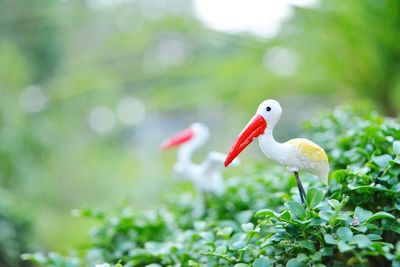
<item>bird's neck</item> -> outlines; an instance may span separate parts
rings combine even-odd
[[[193,165],[192,157],[193,153],[199,149],[204,143],[207,140],[202,140],[205,138],[198,137],[189,142],[184,144],[180,147],[178,151],[177,160],[180,164],[185,165]]]
[[[187,165],[193,163],[192,160],[192,156],[194,152],[197,148],[195,148],[192,146],[188,144],[181,146],[178,151],[177,160],[179,163]]]
[[[286,151],[286,147],[284,144],[277,142],[274,138],[273,133],[273,129],[268,129],[263,135],[259,137],[259,141],[260,147],[263,153],[270,159],[280,162],[282,161]]]

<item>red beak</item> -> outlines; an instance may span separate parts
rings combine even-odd
[[[161,143],[160,148],[161,150],[165,150],[171,148],[176,147],[192,139],[194,135],[194,132],[189,128],[188,128],[177,133],[173,136],[170,138],[165,140]]]
[[[265,119],[260,115],[255,115],[245,128],[242,131],[232,146],[228,154],[224,163],[224,166],[227,167],[241,152],[243,150],[257,137],[264,134],[265,130],[267,127],[267,123]]]

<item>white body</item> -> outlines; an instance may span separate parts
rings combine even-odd
[[[257,113],[263,116],[266,120],[268,124],[264,134],[258,137],[261,150],[266,156],[268,158],[282,165],[287,166],[290,171],[306,171],[319,177],[324,183],[328,183],[329,166],[327,157],[323,149],[316,144],[309,140],[304,138],[298,138],[290,140],[284,143],[280,143],[275,140],[273,136],[273,130],[280,117],[282,111],[278,102],[274,100],[266,100],[258,108]],[[270,107],[270,112],[266,112],[266,107]]]
[[[196,164],[190,161],[177,162],[174,166],[174,173],[180,178],[186,179],[192,182],[199,191],[204,192],[208,192],[213,193],[219,195],[224,192],[224,185],[222,173],[223,163],[225,156],[224,154],[216,152],[210,152],[205,160],[200,164]]]
[[[205,144],[209,137],[209,130],[204,124],[198,123],[194,123],[191,127],[195,134],[191,140],[181,145],[178,150],[178,159],[174,166],[174,173],[180,178],[186,179],[192,182],[199,191],[204,192],[208,192],[220,195],[225,191],[222,171],[225,165],[223,165],[226,155],[215,151],[209,153],[203,163],[197,164],[192,161],[192,156],[195,151]]]
[[[315,144],[309,140],[304,138],[294,139],[284,143],[280,143],[274,140],[272,134],[270,135],[266,135],[259,137],[259,144],[262,151],[266,156],[268,158],[284,166],[287,166],[288,170],[294,172],[305,171],[317,176],[325,183],[328,183],[329,166],[327,161],[323,161],[319,159],[307,156],[307,154],[299,148],[299,144],[303,143],[307,145],[314,146]]]

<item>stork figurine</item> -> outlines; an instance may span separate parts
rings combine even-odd
[[[209,128],[205,125],[199,122],[191,124],[190,127],[177,133],[173,136],[163,141],[160,146],[161,150],[171,149],[169,148],[179,147],[177,159],[173,169],[175,174],[179,177],[185,179],[190,180],[200,192],[205,193],[207,192],[219,195],[224,192],[224,185],[222,173],[224,166],[224,160],[227,155],[213,151],[209,153],[204,161],[200,164],[193,163],[192,158],[192,154],[198,149],[206,143],[209,138]],[[238,163],[237,159],[234,163]]]
[[[305,203],[306,193],[300,180],[299,175],[299,171],[304,171],[317,176],[326,184],[328,182],[329,168],[328,158],[324,150],[319,146],[310,140],[303,138],[292,139],[284,143],[276,142],[273,136],[273,130],[280,118],[282,111],[280,104],[275,100],[269,99],[262,102],[259,106],[255,115],[242,131],[232,146],[228,154],[224,163],[226,168],[254,139],[258,136],[260,148],[266,157],[282,165],[287,166],[288,170],[294,172],[301,200],[303,204]]]

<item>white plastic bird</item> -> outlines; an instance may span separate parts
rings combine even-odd
[[[282,165],[287,166],[288,170],[293,171],[295,175],[300,195],[301,201],[305,204],[306,194],[299,177],[298,172],[303,170],[319,177],[324,183],[328,183],[329,167],[328,159],[324,150],[319,146],[310,140],[303,138],[292,139],[284,143],[276,142],[273,136],[273,130],[280,118],[282,111],[280,104],[275,100],[269,99],[262,102],[259,106],[256,113],[252,119],[242,131],[232,146],[224,163],[227,167],[240,153],[244,149],[252,142],[254,138],[258,137],[261,150],[268,158]]]
[[[177,133],[170,138],[163,141],[160,146],[161,150],[164,150],[175,147],[179,147],[177,161],[174,166],[174,173],[179,177],[185,179],[190,180],[200,192],[209,192],[219,195],[224,192],[224,185],[222,171],[224,169],[224,165],[223,165],[226,155],[215,151],[209,153],[204,161],[200,164],[193,163],[192,158],[192,154],[198,149],[205,144],[209,137],[209,130],[206,125],[197,122],[192,124],[190,127]]]

